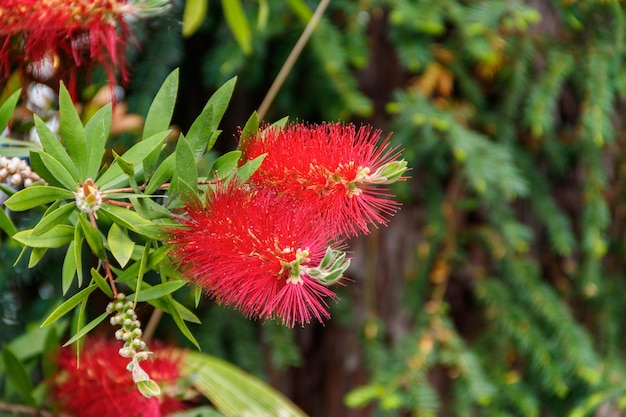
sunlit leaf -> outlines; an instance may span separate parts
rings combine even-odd
[[[122,268],[126,266],[132,255],[135,244],[129,237],[125,229],[114,223],[111,227],[108,234],[108,245],[110,250],[114,257]]]
[[[222,0],[222,7],[226,21],[239,46],[246,55],[250,54],[252,52],[251,31],[249,23],[244,11],[243,5],[240,0]]]
[[[75,250],[74,248],[76,243],[73,239],[69,244],[67,250],[63,263],[62,270],[62,291],[63,295],[65,295],[73,282],[74,278],[76,274],[76,268]]]
[[[214,172],[217,178],[225,178],[233,174],[235,171],[242,153],[241,151],[230,151],[219,157],[214,163],[211,170]]]
[[[181,280],[167,282],[153,286],[146,289],[141,289],[141,290],[136,298],[136,302],[143,302],[154,299],[163,297],[174,292],[179,289],[185,285],[185,281]]]
[[[74,228],[67,225],[57,225],[47,232],[36,236],[31,236],[32,229],[22,231],[15,233],[12,237],[13,239],[26,246],[32,247],[49,248],[54,248],[62,246],[72,240],[74,236]]]
[[[53,210],[47,210],[42,218],[32,230],[32,236],[40,235],[48,231],[57,225],[64,223],[69,217],[76,207],[75,202],[62,205],[58,204],[49,207]]]
[[[92,268],[91,271],[91,275],[94,281],[101,291],[105,294],[110,298],[112,299],[114,296],[113,292],[107,280],[94,268]]]
[[[87,170],[89,160],[87,156],[88,152],[84,128],[71,97],[65,85],[61,82],[59,93],[60,125],[59,132],[69,155],[74,164],[78,169],[81,179],[85,179],[87,174]]]
[[[34,116],[35,126],[44,151],[52,156],[63,165],[77,182],[81,180],[78,169],[66,150],[58,138],[42,120],[35,114]]]
[[[75,180],[66,167],[51,155],[43,151],[32,151],[30,155],[37,154],[41,161],[45,166],[49,173],[61,184],[68,190],[75,190],[79,184],[79,181]]]
[[[108,317],[109,313],[105,312],[101,314],[101,315],[94,319],[83,327],[72,337],[62,346],[65,347],[70,345],[83,337],[87,334]]]
[[[86,240],[94,255],[100,259],[105,259],[105,253],[103,241],[102,237],[100,233],[97,228],[90,223],[85,216],[79,214],[78,218]]]
[[[46,319],[41,325],[41,327],[49,326],[55,322],[66,314],[71,311],[77,306],[93,292],[97,287],[95,284],[92,284],[82,290],[67,300],[53,311]]]
[[[12,211],[23,211],[46,204],[53,201],[58,200],[74,198],[74,194],[70,191],[65,189],[51,186],[39,185],[33,185],[19,191],[4,202],[4,205]]]
[[[100,168],[105,151],[106,142],[109,136],[109,132],[112,118],[112,105],[109,103],[97,111],[89,120],[85,126],[85,133],[89,146],[89,153],[88,158],[86,178],[96,178]]]
[[[13,93],[4,101],[0,107],[0,132],[2,132],[5,128],[9,122],[14,111],[16,105],[21,93],[21,88]]]

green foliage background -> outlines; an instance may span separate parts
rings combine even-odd
[[[626,408],[626,369],[624,361],[625,261],[624,254],[625,97],[624,46],[626,9],[619,1],[511,0],[468,1],[454,0],[333,0],[266,117],[270,122],[285,116],[309,122],[343,120],[368,123],[393,134],[393,140],[404,148],[413,178],[396,191],[405,205],[389,226],[354,244],[377,262],[355,259],[347,288],[343,289],[330,324],[292,331],[272,325],[249,322],[232,311],[201,303],[202,330],[195,332],[200,346],[272,381],[313,416],[594,416]],[[235,146],[232,136],[258,106],[318,2],[301,0],[241,0],[243,15],[221,8],[226,2],[210,1],[205,16],[194,33],[183,39],[179,25],[185,8],[179,3],[171,15],[149,22],[137,35],[143,51],[135,56],[133,81],[126,97],[133,111],[144,114],[163,79],[176,66],[181,66],[181,86],[175,120],[185,131],[212,91],[237,74],[236,92],[222,124],[221,151]],[[339,335],[355,343],[335,347],[330,339]],[[329,363],[345,365],[357,361],[350,369],[332,372]]]

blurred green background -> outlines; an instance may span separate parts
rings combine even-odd
[[[626,184],[626,146],[625,5],[616,0],[333,0],[266,115],[268,123],[288,115],[293,120],[365,123],[393,134],[392,141],[403,148],[413,177],[394,190],[404,206],[387,226],[350,242],[353,262],[330,321],[293,330],[248,320],[205,300],[199,307],[203,325],[191,328],[205,351],[225,358],[275,385],[312,417],[429,416],[620,416],[626,406],[626,369],[624,359]],[[236,147],[236,132],[260,103],[319,2],[303,0],[209,0],[193,0],[174,2],[170,13],[136,27],[138,48],[128,52],[134,70],[125,100],[131,113],[145,114],[156,91],[172,68],[180,67],[180,89],[174,121],[184,133],[216,88],[235,75],[239,77],[216,149],[222,152]],[[12,267],[20,248],[4,238],[0,247],[0,339],[9,340],[46,313],[61,292],[49,280],[61,266],[53,255],[30,271],[23,261]],[[162,338],[181,338],[174,326],[165,319],[160,328]],[[182,35],[184,9],[187,24],[196,17],[196,30]],[[20,217],[22,225],[34,220]]]

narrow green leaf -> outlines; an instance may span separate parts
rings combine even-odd
[[[10,95],[4,103],[0,107],[0,132],[2,132],[8,124],[15,109],[16,105],[21,93],[21,89],[19,89]]]
[[[130,259],[132,255],[135,244],[128,236],[126,229],[122,228],[118,224],[114,223],[111,227],[108,234],[108,243],[109,249],[114,257],[122,268],[124,268]]]
[[[78,169],[81,178],[86,178],[88,170],[88,150],[85,135],[85,130],[69,93],[65,86],[62,82],[60,86],[59,97],[60,123],[59,133],[67,149],[67,152],[74,164]]]
[[[31,247],[48,248],[54,248],[62,246],[72,240],[74,236],[74,228],[67,225],[57,225],[47,232],[43,234],[35,236],[31,236],[32,229],[21,231],[14,234],[12,238],[23,245]]]
[[[13,235],[18,231],[10,218],[4,209],[0,209],[0,229],[4,231],[9,237]]]
[[[75,203],[72,202],[67,204],[61,205],[54,204],[51,208],[56,205],[53,210],[47,210],[42,218],[33,229],[31,235],[35,236],[43,234],[50,230],[55,226],[65,222],[76,207]]]
[[[5,367],[7,378],[11,386],[15,388],[15,390],[24,402],[31,406],[35,406],[35,402],[31,394],[34,388],[33,384],[25,368],[8,346],[4,346],[2,353],[2,356]]]
[[[213,127],[212,129],[213,121],[213,106],[212,104],[205,107],[200,115],[195,120],[188,131],[187,138],[189,145],[191,148],[196,162],[198,162],[206,152],[209,139],[212,137]]]
[[[179,182],[183,182],[190,186],[192,193],[197,195],[197,185],[198,177],[196,161],[192,150],[188,142],[182,134],[177,142],[176,153],[176,168],[172,186],[176,187],[170,192],[174,193],[178,191],[180,192]]]
[[[241,132],[240,139],[240,144],[251,137],[256,136],[258,133],[259,124],[258,115],[255,110],[249,118],[243,128]]]
[[[175,69],[170,73],[161,86],[154,99],[146,116],[142,138],[144,140],[158,133],[169,129],[173,113],[177,95],[179,78],[179,70]],[[155,150],[148,155],[145,161],[144,166],[146,172],[149,177],[152,172],[158,158],[158,152]]]
[[[43,205],[56,200],[71,199],[75,198],[74,194],[70,191],[65,189],[51,186],[39,185],[33,185],[19,191],[5,201],[4,205],[12,211],[23,211]]]
[[[75,228],[73,241],[75,245],[74,248],[74,256],[76,268],[78,285],[79,288],[82,287],[83,270],[82,257],[82,249],[84,238],[84,234],[80,225],[80,223],[78,223]]]
[[[179,289],[185,285],[185,281],[181,280],[176,280],[167,282],[153,286],[146,289],[142,289],[136,299],[137,302],[143,302],[154,299],[163,297],[174,292]]]
[[[76,272],[75,245],[76,243],[73,239],[69,244],[67,249],[62,268],[62,292],[64,296],[71,286],[72,282],[73,282]]]
[[[245,163],[241,167],[237,168],[237,179],[243,182],[247,181],[256,171],[260,166],[262,162],[268,154],[263,154],[251,160],[249,160]]]
[[[193,291],[194,297],[194,304],[196,308],[198,307],[201,299],[202,294],[202,290],[201,287],[197,286],[196,286]]]
[[[237,81],[237,77],[233,77],[218,88],[205,105],[205,109],[211,106],[213,107],[213,112],[211,130],[213,131],[217,130],[222,119],[226,111],[230,101]]]
[[[89,120],[85,126],[85,134],[88,145],[89,153],[88,157],[86,178],[90,178],[95,179],[100,169],[105,151],[106,142],[109,136],[111,122],[112,120],[112,105],[109,103],[97,111]]]
[[[36,266],[43,257],[47,251],[49,249],[45,247],[34,247],[33,249],[32,247],[31,255],[29,259],[28,268],[32,268]]]
[[[208,7],[208,0],[186,0],[183,15],[183,22],[182,33],[184,37],[188,37],[195,33],[201,25],[205,18]]]
[[[168,295],[163,298],[168,306],[168,310],[178,328],[185,337],[196,346],[197,349],[200,350],[200,346],[182,318],[180,313],[177,308],[177,307],[173,302],[171,295]]]
[[[238,163],[242,153],[241,151],[230,151],[219,157],[214,163],[211,170],[213,171],[216,178],[225,178],[230,176],[236,171]]]
[[[81,178],[77,169],[74,163],[58,138],[43,121],[36,115],[34,115],[35,126],[41,142],[44,151],[49,154],[62,164],[70,173],[75,181],[79,182]]]
[[[83,327],[72,337],[62,346],[67,347],[83,337],[87,334],[108,317],[109,313],[105,312],[101,314],[101,315],[94,319]]]
[[[125,162],[138,166],[152,151],[158,151],[159,153],[164,140],[169,132],[167,131],[162,131],[154,135],[135,144],[122,155]],[[120,166],[115,162],[97,179],[96,183],[101,191],[109,189],[118,186],[119,181],[118,177],[124,174]]]
[[[189,322],[197,324],[201,324],[200,320],[193,312],[177,301],[172,298],[170,299],[171,303],[166,302],[166,298],[159,299],[155,299],[146,301],[151,305],[162,310],[170,315],[172,309],[175,308],[178,312],[183,320]]]
[[[114,151],[112,151],[115,163],[119,166],[124,173],[130,176],[134,176],[134,168],[133,164],[125,160]]]
[[[92,268],[91,271],[91,275],[93,279],[96,284],[104,294],[106,294],[109,298],[113,299],[114,295],[108,281],[94,268]]]
[[[154,221],[149,224],[143,224],[135,226],[136,232],[148,238],[156,240],[163,240],[167,238],[167,228],[176,226],[176,223],[171,220],[163,219],[159,222]],[[184,185],[182,190],[187,190],[188,186]]]
[[[94,227],[84,215],[80,214],[78,218],[86,240],[88,245],[91,249],[94,255],[99,259],[104,260],[105,258],[105,253],[103,241],[102,237],[98,229]]]
[[[139,270],[137,276],[137,281],[135,291],[134,303],[136,306],[143,278],[146,271],[146,267],[148,260],[151,248],[151,241],[148,241],[144,247],[143,253],[141,259],[139,263]]]
[[[250,26],[244,11],[242,4],[240,0],[222,0],[222,7],[226,21],[239,46],[246,55],[248,55],[252,52],[251,31]]]
[[[151,177],[145,190],[145,193],[149,195],[154,193],[161,185],[168,181],[170,181],[174,173],[176,162],[176,156],[174,152],[165,158],[159,165]]]
[[[53,311],[46,319],[41,325],[41,328],[52,324],[69,312],[73,310],[77,306],[93,292],[98,286],[94,284],[91,284],[67,300]]]
[[[102,215],[122,227],[133,231],[137,231],[137,226],[148,225],[153,223],[149,220],[145,219],[134,211],[119,207],[107,204],[103,204],[98,212],[99,216]]]
[[[68,190],[72,190],[76,189],[80,182],[74,179],[74,178],[66,168],[66,167],[51,155],[43,151],[34,151],[30,154],[38,154],[41,161],[52,176],[61,184]]]
[[[299,17],[302,22],[309,22],[313,15],[313,13],[304,0],[286,0],[287,5],[291,8],[294,13]]]
[[[33,171],[37,173],[40,177],[48,183],[48,186],[60,187],[64,187],[52,174],[47,168],[43,162],[39,154],[32,149],[29,154],[30,164]]]
[[[171,212],[167,209],[150,198],[142,198],[130,197],[129,199],[133,205],[137,213],[144,218],[149,220],[153,220],[167,218],[171,217]]]

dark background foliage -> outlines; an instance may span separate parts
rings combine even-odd
[[[624,364],[625,259],[624,254],[625,208],[624,61],[625,9],[619,1],[513,0],[333,0],[265,118],[270,122],[289,115],[292,120],[367,123],[392,134],[411,166],[411,180],[394,190],[405,205],[388,226],[350,243],[355,257],[330,322],[289,330],[273,324],[246,321],[240,314],[204,301],[200,307],[204,326],[192,328],[205,351],[225,357],[277,386],[312,416],[615,416],[626,406],[626,371]],[[137,33],[142,52],[133,51],[133,80],[126,95],[132,111],[143,115],[164,77],[175,67],[181,67],[181,88],[174,120],[185,132],[213,91],[232,76],[238,75],[236,91],[223,123],[218,149],[222,151],[236,147],[236,130],[258,106],[309,19],[300,7],[304,4],[314,11],[317,1],[242,1],[252,33],[252,47],[248,55],[237,45],[218,1],[210,1],[208,13],[200,29],[188,38],[181,37],[182,2],[169,15],[146,23]],[[13,283],[15,295],[37,290],[35,271]],[[3,330],[25,323],[10,322],[10,303],[3,303]],[[161,329],[165,337],[178,337],[165,320]],[[29,318],[35,305],[20,307]],[[9,275],[4,258],[0,273]]]

